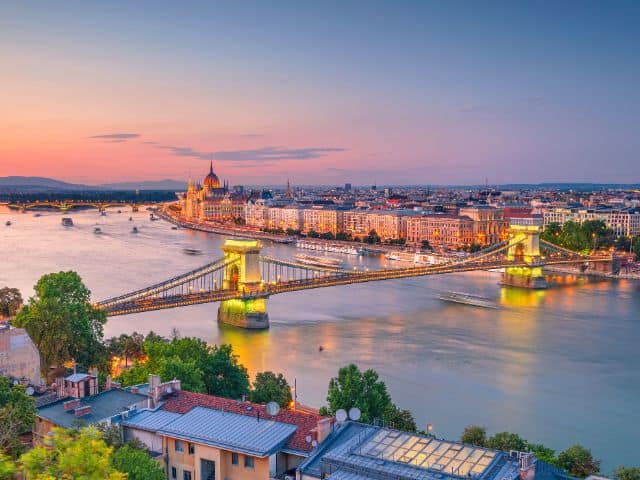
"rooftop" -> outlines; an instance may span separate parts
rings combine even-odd
[[[91,406],[91,412],[80,417],[76,417],[73,409],[64,411],[64,403],[70,399],[66,398],[39,408],[37,410],[37,415],[61,427],[68,428],[78,423],[90,424],[98,422],[116,415],[147,399],[147,396],[132,393],[121,389],[111,389],[98,394],[79,399],[80,404],[77,408],[87,406]]]
[[[229,450],[240,452],[261,457],[265,457],[275,452],[284,445],[297,428],[295,425],[233,413],[202,407],[195,407],[194,409],[168,423],[157,432],[161,435],[165,435]]]
[[[255,417],[258,410],[261,418],[297,426],[297,428],[286,444],[286,448],[309,453],[313,448],[306,438],[317,427],[318,421],[325,418],[317,414],[306,412],[287,410],[283,409],[275,416],[267,415],[265,406],[248,402],[241,402],[234,400],[215,396],[184,391],[180,391],[168,399],[161,409],[177,413],[186,413],[197,407],[205,407],[246,416]]]
[[[317,452],[301,465],[302,471],[325,474],[332,473],[329,478],[338,480],[383,479],[393,478],[399,480],[439,480],[469,478],[488,480],[515,480],[519,475],[519,462],[509,457],[503,452],[390,429],[348,422],[329,437]]]

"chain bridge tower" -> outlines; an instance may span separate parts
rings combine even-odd
[[[542,272],[543,260],[540,251],[540,235],[543,225],[542,218],[535,216],[524,216],[510,219],[509,236],[509,246],[507,250],[507,261],[519,263],[520,266],[507,266],[503,275],[502,284],[506,285],[526,288],[539,289],[547,288],[547,284]]]
[[[261,242],[257,240],[245,239],[227,239],[222,247],[225,261],[223,276],[223,288],[237,291],[243,295],[239,298],[235,298],[222,301],[218,309],[218,322],[250,329],[264,329],[269,327],[269,319],[266,307],[267,295],[264,291],[260,263]]]

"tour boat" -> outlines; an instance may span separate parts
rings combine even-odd
[[[439,295],[439,300],[455,303],[478,307],[495,309],[499,308],[497,304],[488,298],[468,293],[458,292],[450,292]]]
[[[299,254],[294,257],[300,263],[308,265],[319,266],[327,268],[340,268],[343,262],[339,259],[328,257],[320,257],[309,255],[303,254]]]
[[[61,220],[62,225],[66,227],[74,226],[72,218],[68,217],[63,217]]]
[[[202,251],[198,249],[190,248],[183,248],[182,252],[188,255],[201,255],[202,253]]]

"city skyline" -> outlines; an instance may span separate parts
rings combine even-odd
[[[34,175],[87,184],[126,181],[199,178],[212,158],[217,172],[235,184],[283,184],[287,177],[297,184],[484,184],[558,182],[636,183],[640,180],[637,153],[640,142],[633,129],[640,119],[640,96],[634,87],[640,72],[640,63],[633,47],[640,39],[636,27],[640,9],[634,2],[619,2],[613,7],[591,1],[548,6],[494,2],[472,9],[472,3],[328,4],[300,6],[281,1],[273,6],[250,2],[229,6],[190,3],[182,7],[147,4],[73,4],[37,8],[30,2],[0,6],[0,51],[3,57],[1,88],[3,110],[0,125],[0,175]]]

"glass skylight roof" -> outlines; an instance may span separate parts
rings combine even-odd
[[[402,463],[421,468],[459,476],[481,476],[494,459],[496,452],[477,447],[435,439],[422,437],[402,432],[381,429],[370,439],[359,448],[357,454]]]

